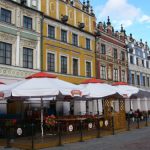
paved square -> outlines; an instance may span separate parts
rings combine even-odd
[[[150,150],[150,127],[146,127],[148,128],[139,129],[128,132],[126,132],[112,136],[109,136],[98,139],[95,139],[87,141],[81,143],[81,142],[70,144],[65,145],[61,147],[59,147],[43,149],[41,150]]]

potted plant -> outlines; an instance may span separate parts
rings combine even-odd
[[[54,129],[56,124],[57,124],[56,117],[53,115],[49,115],[51,116],[47,116],[45,119],[45,123],[47,127],[50,131],[53,135],[53,133]]]

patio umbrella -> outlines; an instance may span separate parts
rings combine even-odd
[[[148,106],[150,102],[150,91],[149,90],[139,89],[138,93],[134,94],[129,98],[132,99],[136,99],[140,98],[140,104],[141,110],[142,108],[144,112],[146,110],[147,111],[148,110]]]
[[[132,95],[138,93],[139,92],[139,88],[132,86],[129,85],[125,82],[116,82],[112,84],[116,89],[117,92],[125,98],[127,99],[130,98],[130,99],[129,103],[127,100],[125,104],[127,105],[131,105],[130,106],[129,110],[126,111],[128,111],[132,108],[132,104],[131,97]],[[128,106],[126,106],[126,109],[128,109]]]
[[[121,95],[126,98],[130,98],[130,96],[139,92],[139,89],[136,87],[128,85],[126,82],[116,82],[111,85],[115,87],[117,92]]]
[[[3,85],[4,85],[6,84],[0,81],[0,86]]]
[[[112,86],[108,84],[104,83],[105,82],[99,79],[91,78],[93,79],[88,79],[82,82],[80,86],[83,88],[83,87],[87,90],[89,91],[89,95],[87,96],[94,98],[101,98],[116,94],[117,93],[115,88]]]
[[[99,109],[99,106],[98,99],[101,98],[112,96],[116,94],[117,94],[117,93],[114,87],[108,84],[104,83],[105,82],[99,79],[91,78],[92,79],[88,79],[84,81],[80,84],[80,86],[85,88],[85,89],[89,91],[89,96],[88,94],[87,98],[93,98],[97,99],[97,110],[100,110]],[[103,106],[101,105],[100,105],[101,107]],[[99,115],[99,111],[98,112]]]
[[[0,81],[0,88],[2,88],[6,86],[5,83],[4,83]],[[0,100],[4,97],[4,93],[2,92],[0,92]]]
[[[139,91],[131,96],[130,98],[146,98],[144,97],[149,98],[150,98],[150,91],[142,90],[144,89],[139,89]]]
[[[78,86],[68,82],[63,81],[57,78],[57,76],[55,75],[50,74],[42,72],[40,72],[35,74],[34,74],[26,78],[23,83],[16,87],[17,88],[12,89],[12,96],[16,97],[20,97],[37,98],[41,98],[41,125],[42,137],[43,135],[43,98],[46,97],[53,97],[59,95],[63,95],[78,96],[82,96],[88,94],[88,92],[82,88]]]
[[[11,97],[12,92],[11,94],[12,90],[13,89],[25,81],[19,81],[11,84],[7,84],[7,85],[1,82],[0,83],[0,98],[6,99],[5,98]]]

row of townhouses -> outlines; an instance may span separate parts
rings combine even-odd
[[[132,85],[147,89],[150,87],[150,50],[146,41],[145,44],[142,40],[138,41],[132,37],[131,33],[128,37],[122,25],[120,31],[116,31],[112,25],[109,16],[106,22],[100,22],[96,24],[96,18],[92,7],[89,0],[81,2],[78,0],[0,0],[0,80],[6,83],[11,83],[22,79],[36,72],[42,71],[57,74],[59,78],[76,84],[81,83],[84,79],[93,77],[101,79],[109,83],[118,82],[127,82]]]

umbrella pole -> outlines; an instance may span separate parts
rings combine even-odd
[[[97,98],[97,115],[99,115],[99,102]]]
[[[41,97],[41,132],[42,138],[44,134],[43,127],[43,99]]]

